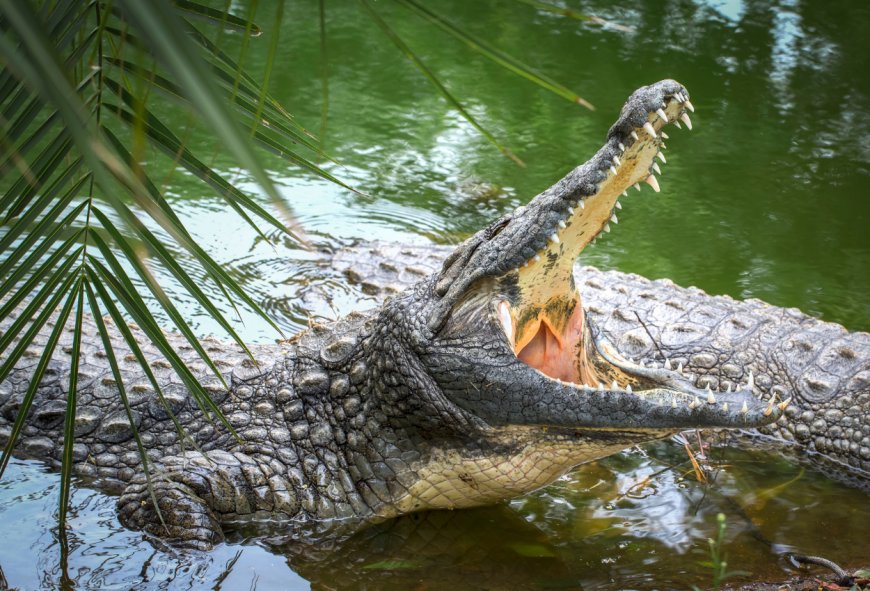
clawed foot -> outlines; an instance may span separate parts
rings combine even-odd
[[[136,480],[126,488],[118,502],[118,508],[121,521],[125,526],[143,531],[181,546],[204,550],[208,550],[224,539],[221,527],[216,517],[203,500],[198,497],[189,487],[181,483],[159,478],[152,479],[154,497],[150,493],[144,478]],[[155,509],[154,498],[161,513]]]

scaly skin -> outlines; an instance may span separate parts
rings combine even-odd
[[[605,229],[621,192],[640,180],[657,186],[650,171],[661,143],[660,128],[691,108],[686,90],[676,82],[665,81],[637,90],[628,100],[600,152],[524,207],[499,219],[458,247],[439,270],[373,311],[309,330],[285,344],[256,349],[257,364],[246,363],[239,351],[211,340],[206,345],[210,355],[225,372],[231,386],[225,391],[177,334],[168,336],[241,436],[239,440],[201,418],[183,387],[154,349],[144,347],[170,408],[197,446],[182,445],[172,420],[115,334],[135,421],[150,459],[152,497],[143,468],[91,319],[86,322],[78,396],[75,471],[125,483],[118,505],[121,520],[129,526],[205,549],[222,538],[221,522],[256,513],[299,520],[363,522],[425,509],[480,506],[538,489],[578,464],[688,428],[760,426],[779,419],[781,408],[756,400],[749,389],[712,396],[675,371],[638,366],[620,357],[583,313],[572,277],[573,260],[583,247]],[[18,450],[57,462],[60,452],[68,360],[59,352],[38,393]],[[45,338],[44,334],[0,389],[0,438],[7,437]]]
[[[824,468],[835,469],[837,477],[853,477],[860,486],[870,487],[870,333],[849,331],[839,324],[821,321],[794,309],[779,308],[757,300],[739,301],[726,296],[712,296],[696,288],[681,287],[666,279],[652,280],[636,275],[577,265],[574,276],[590,317],[624,356],[662,364],[664,355],[693,375],[698,386],[721,390],[746,382],[750,371],[754,373],[754,390],[764,401],[776,394],[779,400],[792,399],[783,416],[776,422],[759,429],[762,433],[788,443]],[[372,243],[342,249],[331,256],[330,263],[366,294],[380,298],[402,291],[418,276],[436,270],[451,248]]]

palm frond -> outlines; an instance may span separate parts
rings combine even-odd
[[[477,120],[454,96],[439,79],[422,61],[397,33],[389,26],[367,0],[359,0],[361,5],[369,16],[396,46],[435,87],[438,91],[460,114],[464,118],[501,152],[520,166],[525,166],[524,162],[517,157],[510,149],[500,143],[493,134],[481,125]]]
[[[476,52],[497,64],[522,77],[570,101],[581,105],[593,111],[595,107],[581,96],[561,84],[541,73],[509,54],[493,46],[486,41],[469,33],[435,12],[413,0],[395,0],[434,24]]]
[[[167,156],[163,165],[182,165],[224,198],[258,233],[261,221],[288,233],[288,229],[268,209],[203,162],[151,109],[162,96],[172,95],[219,137],[238,165],[249,171],[278,209],[291,216],[249,141],[247,129],[272,152],[279,149],[287,160],[336,183],[341,181],[316,165],[300,149],[322,156],[316,141],[270,95],[186,19],[185,15],[254,33],[260,29],[250,21],[188,1],[49,2],[0,3],[0,158],[4,190],[0,206],[0,319],[5,329],[0,338],[0,381],[4,380],[54,322],[17,416],[0,467],[1,476],[60,336],[72,314],[73,340],[62,453],[60,523],[65,523],[72,465],[71,456],[85,299],[100,332],[124,409],[131,411],[102,312],[108,311],[121,338],[140,365],[182,440],[195,445],[175,416],[126,321],[133,319],[172,366],[205,416],[230,434],[236,434],[213,400],[163,334],[152,308],[159,309],[221,383],[224,377],[150,269],[151,265],[166,268],[179,284],[247,352],[246,344],[203,287],[202,279],[174,260],[171,251],[186,250],[198,270],[235,306],[234,298],[278,328],[235,279],[200,247],[150,177],[136,148],[132,154],[117,136],[125,133],[137,147],[148,142]],[[146,471],[148,464],[138,433],[134,432]],[[153,300],[146,302],[137,290],[146,287]],[[118,96],[118,105],[106,99]]]

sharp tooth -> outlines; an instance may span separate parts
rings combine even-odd
[[[577,203],[579,203],[579,207],[581,210],[585,208],[585,202],[582,200]]]
[[[663,150],[667,149],[667,145],[663,142],[661,142],[660,147]]]
[[[608,233],[611,231],[609,222],[604,226],[603,231]]]
[[[625,391],[630,394],[631,392],[632,394],[632,388],[630,384],[626,386]]]
[[[649,175],[646,180],[646,183],[650,185],[656,193],[660,192],[660,188],[657,180],[655,176],[653,175]]]
[[[708,384],[707,389],[706,387],[707,393],[707,403],[710,404],[716,404],[716,399]]]
[[[723,404],[722,408],[723,412],[727,413],[729,409],[729,405],[727,402]]]
[[[569,215],[573,215],[574,213],[574,209],[573,207],[569,207],[568,210]]]
[[[497,312],[498,318],[509,341],[513,342],[513,323],[510,314],[509,303],[503,301],[498,304]]]
[[[747,414],[748,412],[748,406],[746,401],[744,400],[741,408],[741,412],[744,414]]]
[[[622,193],[623,196],[627,197],[628,195],[627,191],[624,190]]]
[[[778,405],[779,409],[783,411],[788,407],[792,399],[791,397],[790,397]]]
[[[613,380],[611,387],[612,390],[619,390],[619,386],[616,380]]]
[[[731,393],[731,385],[729,382],[726,387],[726,393]]]
[[[550,241],[551,241],[555,244],[559,244],[560,242],[560,240],[557,234],[554,232],[550,237]]]
[[[652,168],[657,174],[661,175],[662,173],[658,163],[654,162],[653,161]]]
[[[537,255],[537,253],[534,257],[534,261],[537,262],[539,262],[541,259],[540,255]]]
[[[699,399],[696,397],[688,405],[690,409],[694,409],[698,407],[700,403]]]
[[[639,183],[636,183],[632,186],[638,191],[642,190],[641,189]]]
[[[678,129],[682,129],[680,122],[675,120],[673,123]]]
[[[622,205],[618,200],[615,205],[616,208],[620,210],[622,210]]]
[[[752,390],[754,389],[754,377],[752,372],[750,369],[747,380],[747,386],[746,384],[747,389]]]
[[[672,399],[671,406],[671,408],[677,408],[677,404],[675,399]]]
[[[768,416],[772,413],[774,405],[774,400],[772,397],[768,405],[763,412],[763,416]]]
[[[614,166],[610,166],[610,170],[613,175],[615,176],[618,174],[616,169]]]
[[[623,143],[619,143],[618,146],[621,152],[623,152],[625,151],[625,147]]]
[[[668,370],[671,370],[672,366],[669,358],[666,358],[664,364],[664,368]]]
[[[667,163],[666,158],[662,152],[657,152],[656,157],[663,163]]]
[[[614,155],[613,159],[612,160],[615,166],[620,166],[621,164],[621,162],[618,156]]]
[[[683,102],[683,96],[681,92],[677,92],[673,95],[677,100],[679,102]]]
[[[639,138],[636,132],[637,131],[632,130],[630,134],[630,135],[634,140],[638,140]]]
[[[667,139],[669,139],[669,135],[666,132],[662,131],[661,134],[662,138]]]
[[[681,374],[683,373],[683,366],[682,362],[680,363],[679,363],[677,368],[677,372]]]
[[[646,122],[643,127],[646,132],[652,137],[657,137],[657,135],[654,128],[650,122]]]
[[[604,384],[601,382],[599,382],[598,385],[598,390],[600,391],[604,391]]]
[[[660,108],[656,110],[656,114],[663,120],[667,123],[668,122],[668,118],[666,113]]]
[[[616,214],[615,216],[615,212],[611,217],[611,221],[615,224],[618,224],[618,220]]]
[[[683,101],[682,101],[687,108],[692,112],[695,112],[695,109],[691,102],[687,99]]]
[[[680,116],[680,120],[684,123],[689,130],[692,130],[692,124],[690,119],[687,113],[682,113]]]
[[[645,364],[643,359],[639,359],[637,363],[638,366],[641,367],[645,367]]]
[[[559,227],[563,229],[566,228],[566,224],[563,219],[558,222]]]

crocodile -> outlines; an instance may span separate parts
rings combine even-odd
[[[791,387],[805,365],[822,362],[806,354],[804,365],[783,363],[768,351],[784,351],[782,324],[797,323],[813,338],[815,326],[778,309],[747,303],[743,316],[768,314],[775,324],[760,329],[729,312],[729,304],[693,291],[669,299],[670,286],[617,276],[603,327],[584,311],[576,285],[595,286],[595,275],[575,280],[574,260],[583,248],[616,222],[619,195],[642,181],[658,191],[655,162],[669,123],[691,124],[687,111],[693,110],[686,88],[670,79],[639,89],[626,101],[601,150],[525,206],[503,216],[458,246],[432,274],[370,311],[312,327],[287,342],[252,347],[253,361],[236,347],[206,338],[206,348],[226,374],[227,388],[202,363],[180,335],[167,335],[239,434],[238,438],[199,415],[183,384],[160,354],[137,332],[163,396],[156,396],[133,355],[122,356],[132,418],[152,467],[145,471],[92,317],[84,320],[73,457],[75,473],[122,487],[117,509],[124,525],[197,548],[208,548],[223,539],[222,524],[246,516],[304,522],[363,524],[421,510],[486,505],[540,488],[579,464],[690,428],[783,428],[797,440],[808,409],[789,405],[794,386],[776,397],[771,379]],[[66,360],[58,353],[40,387],[17,450],[56,464],[61,454]],[[850,377],[864,393],[837,395],[817,404],[817,420],[851,422],[852,440],[867,413],[866,370]],[[0,387],[0,441],[6,440],[35,365],[35,358],[26,356]],[[620,353],[620,347],[643,354],[650,344],[673,355],[654,366]],[[640,337],[628,311],[628,299],[647,320],[648,338]],[[844,343],[840,357],[866,365],[862,358]],[[178,435],[170,411],[196,445],[194,450]],[[856,470],[866,468],[863,440],[857,450]],[[123,340],[116,335],[112,346],[123,352]]]

